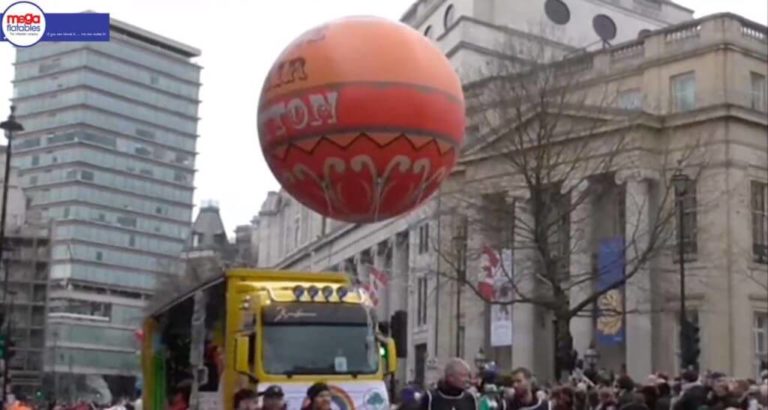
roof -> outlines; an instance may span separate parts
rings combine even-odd
[[[218,207],[212,206],[206,206],[201,208],[192,226],[192,232],[195,233],[203,234],[203,239],[202,243],[198,244],[198,247],[203,247],[207,245],[220,245],[213,242],[213,239],[218,235],[224,235],[226,238],[226,233],[224,225],[220,215]]]

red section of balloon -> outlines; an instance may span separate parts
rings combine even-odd
[[[400,215],[413,209],[430,197],[449,174],[456,161],[465,126],[463,97],[459,80],[449,63],[430,41],[407,26],[376,18],[351,18],[333,22],[310,31],[291,44],[278,59],[265,83],[259,107],[259,132],[263,152],[271,169],[286,191],[307,207],[328,217],[351,222],[375,222]]]

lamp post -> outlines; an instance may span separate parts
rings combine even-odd
[[[684,370],[688,356],[688,325],[686,315],[685,270],[684,227],[685,217],[685,212],[684,208],[686,191],[691,179],[678,168],[672,178],[673,183],[678,214],[678,250],[679,279],[680,285],[680,333],[679,337],[681,365],[681,369]]]
[[[4,261],[3,255],[5,247],[5,235],[7,212],[7,202],[10,174],[10,167],[12,155],[12,144],[14,132],[19,132],[24,130],[23,126],[15,120],[15,106],[12,105],[7,120],[0,123],[0,129],[4,130],[7,141],[5,163],[5,172],[3,176],[3,183],[2,198],[0,214],[0,262]],[[8,265],[6,263],[4,272],[3,291],[3,302],[7,308],[8,303],[9,273]],[[6,402],[7,395],[8,373],[8,363],[5,363],[5,367],[2,390],[2,403]],[[10,344],[10,322],[11,318],[9,316],[9,323],[6,340],[6,344]]]
[[[588,367],[588,369],[593,370],[597,367],[598,362],[599,358],[599,354],[593,346],[591,346],[584,352],[584,359],[585,363]]]
[[[487,362],[486,356],[483,349],[481,348],[480,348],[474,358],[474,363],[478,372],[483,370]]]
[[[452,238],[456,257],[457,284],[456,301],[456,330],[455,353],[456,357],[462,357],[461,349],[463,332],[460,331],[461,325],[461,306],[462,288],[466,279],[466,242],[467,238],[466,231],[466,225],[462,223],[457,231],[456,235]]]

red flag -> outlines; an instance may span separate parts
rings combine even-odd
[[[388,275],[374,267],[371,267],[370,273],[372,278],[373,282],[377,289],[382,289],[388,285],[389,279]]]
[[[482,255],[481,268],[478,280],[478,291],[485,301],[494,301],[494,280],[499,268],[500,258],[497,252],[486,246],[483,249]]]

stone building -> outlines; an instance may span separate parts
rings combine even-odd
[[[196,281],[206,278],[228,267],[232,266],[237,255],[237,249],[228,239],[218,205],[213,202],[206,202],[200,209],[192,225],[190,240],[181,257],[188,279]]]
[[[702,338],[701,368],[718,369],[737,376],[751,376],[768,353],[768,288],[754,284],[768,281],[766,260],[768,173],[766,103],[766,66],[768,46],[765,27],[733,15],[721,14],[690,21],[690,12],[666,2],[632,2],[600,5],[603,14],[610,15],[620,9],[622,18],[657,24],[639,38],[619,29],[614,46],[569,57],[570,44],[551,44],[593,87],[604,86],[616,91],[615,110],[631,114],[638,131],[634,136],[643,146],[642,154],[621,157],[623,161],[608,172],[584,178],[590,185],[603,186],[603,195],[588,199],[568,232],[590,232],[590,245],[569,256],[568,270],[594,270],[597,239],[627,235],[648,220],[636,204],[661,205],[654,193],[668,184],[675,154],[661,162],[658,153],[708,137],[703,153],[708,160],[691,163],[700,169],[692,198],[695,205],[685,212],[688,224],[685,264],[691,279],[687,285],[688,317],[698,320]],[[506,365],[530,365],[543,380],[553,377],[554,335],[550,317],[540,309],[517,304],[513,310],[511,344],[491,346],[488,308],[472,293],[443,276],[451,268],[443,256],[452,239],[445,227],[454,223],[444,217],[447,205],[441,195],[406,216],[374,224],[354,225],[329,220],[311,213],[283,192],[269,194],[259,215],[259,266],[306,270],[338,269],[348,272],[364,284],[371,282],[371,269],[384,271],[391,279],[379,298],[379,315],[385,319],[398,310],[408,311],[408,352],[401,380],[435,381],[443,361],[457,354],[471,361],[485,357]],[[635,276],[626,291],[627,304],[644,307],[623,318],[624,339],[610,346],[598,346],[600,366],[618,370],[624,364],[632,376],[643,379],[651,370],[677,371],[677,266],[672,250],[665,247]],[[425,31],[429,21],[435,28],[443,17],[445,32],[434,38],[470,83],[472,67],[483,66],[495,50],[477,44],[486,41],[497,45],[520,38],[551,45],[512,23],[497,27],[496,33],[477,34],[491,23],[498,10],[484,10],[481,3],[466,2],[466,11],[446,1],[419,2],[404,16],[404,21]],[[498,196],[510,208],[527,200],[513,174],[500,175],[494,156],[464,153],[456,172],[447,181],[444,192],[457,185],[481,187],[483,196]],[[581,354],[597,339],[593,316],[571,321],[575,349]],[[466,241],[477,249],[494,240],[468,225]],[[466,274],[471,279],[480,275],[482,258],[467,259]],[[467,137],[470,142],[489,131],[471,120]],[[638,8],[638,3],[661,12],[655,20]],[[550,20],[548,2],[535,2]],[[579,2],[567,1],[574,16]],[[478,83],[467,84],[468,96]],[[448,45],[453,35],[462,38]]]

